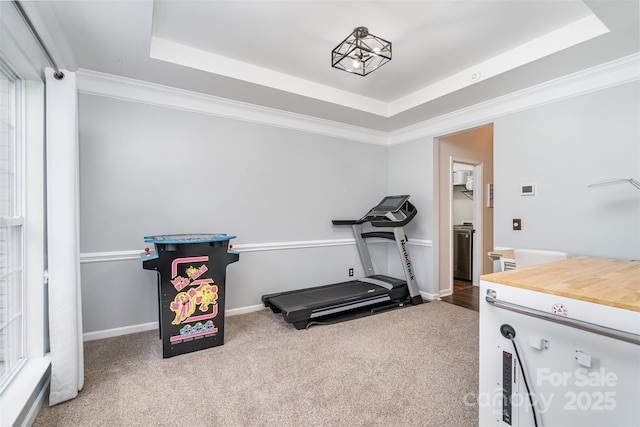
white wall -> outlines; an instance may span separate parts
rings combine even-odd
[[[91,95],[80,95],[81,253],[105,253],[106,261],[82,263],[83,302],[85,333],[154,322],[157,318],[155,273],[143,270],[138,259],[116,260],[121,252],[143,251],[145,235],[181,233],[220,232],[238,236],[230,242],[239,246],[263,244],[272,250],[242,253],[239,262],[228,266],[226,306],[231,309],[261,304],[261,295],[278,291],[325,284],[346,279],[348,267],[356,267],[356,275],[362,272],[355,245],[336,246],[335,240],[352,238],[350,227],[335,228],[330,219],[360,217],[387,193],[387,147],[349,141],[297,131]],[[274,249],[281,242],[310,242],[327,242],[330,246],[280,250]],[[381,272],[386,272],[386,251],[382,245],[374,245],[374,262]]]
[[[473,223],[473,199],[471,194],[469,197],[466,187],[457,185],[453,187],[452,198],[452,221],[454,225],[460,225],[466,222],[470,222]]]
[[[495,245],[500,246],[568,251],[573,256],[583,255],[627,259],[640,259],[640,192],[629,184],[597,188],[586,188],[589,184],[609,178],[640,178],[640,82],[630,83],[599,91],[499,118],[494,123],[495,189]],[[536,183],[536,196],[520,196],[520,185]],[[513,218],[522,218],[522,231],[513,231],[511,224]]]
[[[459,225],[465,222],[473,222],[473,206],[474,208],[473,196],[468,193],[465,185],[456,185],[453,187],[452,198],[452,223],[455,225]],[[469,165],[458,163],[453,163],[453,171],[464,170],[469,170],[473,172],[473,165]]]

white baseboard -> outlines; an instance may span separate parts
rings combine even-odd
[[[230,309],[225,311],[225,316],[232,316],[236,315],[245,314],[262,310],[267,308],[262,304],[258,304],[260,305],[256,305],[238,308],[234,309]]]
[[[420,291],[421,296],[426,299],[431,301],[440,299],[440,295],[438,294],[434,294],[422,291]]]
[[[128,326],[92,332],[84,333],[83,336],[83,341],[89,341],[113,337],[135,333],[158,329],[158,322],[150,322],[148,323]]]
[[[157,322],[152,322],[141,324],[99,331],[84,333],[83,338],[84,342],[113,337],[135,333],[158,329],[158,325]],[[227,317],[255,312],[266,309],[262,304],[249,306],[226,310],[224,315]],[[440,295],[420,291],[422,297],[428,300],[440,300]]]
[[[92,332],[83,333],[83,342],[91,341],[125,335],[153,330],[158,330],[158,322],[150,322],[148,323],[140,324],[116,328]],[[227,310],[225,312],[225,316],[231,316],[259,311],[265,308],[263,304],[250,306]]]
[[[84,342],[113,337],[135,333],[158,329],[158,325],[156,321],[147,323],[99,331],[84,333],[83,338]],[[224,315],[227,317],[255,312],[266,309],[263,304],[249,306],[226,310]],[[422,297],[428,300],[439,300],[441,295],[419,291]]]

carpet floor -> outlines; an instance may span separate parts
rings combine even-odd
[[[439,301],[427,303],[331,325],[313,326],[306,330],[296,330],[270,309],[226,318],[224,345],[163,360],[157,330],[89,342],[85,343],[85,385],[77,398],[53,407],[44,406],[33,426],[267,426],[478,426],[478,408],[474,398],[478,391],[478,312]]]

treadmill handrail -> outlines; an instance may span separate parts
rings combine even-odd
[[[332,220],[332,223],[335,225],[348,225],[361,224],[365,222],[363,219],[358,219],[360,220]]]
[[[391,240],[395,240],[395,236],[393,232],[389,231],[374,231],[376,232],[371,232],[361,233],[362,238],[366,239],[369,238],[381,238]]]

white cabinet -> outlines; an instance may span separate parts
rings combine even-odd
[[[529,395],[535,404],[538,426],[640,426],[640,345],[594,332],[556,323],[558,318],[606,331],[613,329],[632,339],[640,339],[640,312],[482,280],[480,290],[480,384],[478,397],[480,426],[534,426],[533,415]],[[525,309],[525,314],[488,303],[485,298],[489,290],[493,291],[497,301]],[[530,314],[540,313],[552,317],[552,321]],[[512,341],[509,337],[512,330],[516,333]]]

